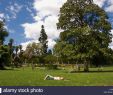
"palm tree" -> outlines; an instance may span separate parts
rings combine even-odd
[[[10,56],[13,52],[13,46],[14,40],[11,38],[9,41],[8,46],[9,44],[9,51],[10,49],[9,53],[10,51]]]
[[[15,40],[11,38],[9,41],[10,44],[11,42],[11,46],[12,45],[14,41]]]
[[[12,38],[9,40],[8,47],[9,45],[9,50],[11,61],[11,65],[13,65],[13,61],[12,63],[13,59],[13,55],[14,47],[13,46],[14,40]]]
[[[16,57],[19,50],[19,46],[17,46],[15,47],[16,55]]]
[[[22,45],[19,45],[19,48],[21,54],[22,49]]]

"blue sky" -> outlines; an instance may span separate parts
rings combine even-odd
[[[49,48],[51,48],[53,47],[55,43],[54,39],[58,38],[61,30],[57,30],[56,24],[58,21],[58,15],[60,7],[67,1],[65,0],[0,0],[0,18],[5,18],[6,20],[6,26],[10,34],[8,38],[6,40],[6,44],[10,38],[13,38],[15,41],[15,45],[17,45],[22,44],[25,50],[26,45],[31,42],[39,42],[37,41],[40,34],[41,26],[42,24],[45,25],[45,29],[48,36],[48,38],[49,44],[48,42]],[[111,23],[113,27],[113,0],[94,0],[94,3],[98,4],[101,7],[107,12],[109,17],[109,20]],[[113,43],[112,44],[111,42],[110,47],[113,48]],[[113,30],[112,33],[113,35]]]
[[[32,17],[34,14],[35,16],[35,10],[33,8],[33,0],[0,0],[0,14],[3,14],[3,16],[6,20],[6,24],[8,31],[10,35],[9,36],[6,40],[6,42],[11,38],[13,38],[15,40],[15,44],[19,44],[27,40],[28,40],[30,39],[26,39],[24,32],[24,30],[22,26],[20,25],[23,23],[28,22],[30,23],[34,21]]]

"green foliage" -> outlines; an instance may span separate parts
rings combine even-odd
[[[54,64],[47,64],[46,68],[49,70],[57,70],[58,69],[58,65]]]
[[[52,55],[46,55],[44,59],[45,61],[45,63],[50,64],[48,63],[53,64],[56,62],[56,57]]]
[[[9,66],[10,64],[10,55],[8,51],[8,46],[2,45],[0,47],[0,69],[5,69],[5,66]]]
[[[11,46],[14,42],[14,39],[11,38],[9,41],[10,44],[11,42]]]
[[[38,63],[43,60],[42,57],[41,53],[42,49],[40,44],[38,43],[33,42],[33,43],[27,45],[26,49],[23,53],[23,56],[29,64],[30,61],[30,63],[34,62],[32,63]]]
[[[8,35],[8,33],[4,26],[5,26],[3,21],[0,21],[0,44],[4,45],[3,44],[4,40],[5,42],[5,37],[9,36]]]
[[[100,8],[91,1],[93,0],[86,1],[88,0],[67,0],[67,1],[62,7],[60,10],[59,18],[59,22],[57,23],[58,29],[62,29],[65,31],[61,32],[59,41],[57,43],[54,48],[54,54],[59,57],[62,58],[66,58],[70,61],[73,61],[77,63],[84,63],[84,70],[87,71],[88,71],[88,65],[91,63],[96,65],[99,64],[103,63],[103,58],[104,59],[106,60],[106,64],[107,62],[110,54],[108,46],[111,41],[111,39],[112,35],[110,34],[111,30],[111,25],[108,21],[108,17],[104,10]],[[96,60],[98,61],[95,61]]]
[[[51,55],[52,54],[52,50],[50,48],[47,53],[47,54]]]
[[[38,44],[34,42],[35,43],[28,44],[28,47],[27,45],[25,53],[28,58],[31,58],[32,56],[36,56],[40,55],[41,49],[41,48],[40,44]]]
[[[15,47],[16,57],[19,50],[19,46],[15,46]]]
[[[5,41],[5,37],[9,36],[8,35],[8,33],[5,27],[4,23],[5,22],[0,20],[0,69],[4,69],[5,67],[5,65],[9,65],[10,61],[10,56],[8,50],[8,46],[3,45],[4,41]]]

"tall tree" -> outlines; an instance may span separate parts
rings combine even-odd
[[[8,35],[8,33],[5,27],[5,23],[4,25],[5,22],[4,21],[0,21],[0,43],[2,46],[5,39],[5,37],[9,36]]]
[[[19,49],[21,53],[22,50],[22,45],[19,45]]]
[[[3,20],[4,21],[0,20],[0,69],[4,69],[5,67],[4,66],[9,62],[7,62],[9,59],[8,60],[9,56],[8,51],[8,47],[4,45],[3,44],[4,40],[5,42],[5,37],[9,36],[8,35],[8,31],[7,33],[5,26],[5,21]]]
[[[1,45],[0,48],[0,69],[5,69],[6,64],[8,66],[9,66],[10,56],[8,50],[8,46],[6,45]]]
[[[109,49],[108,46],[111,41],[111,33],[110,35],[111,29],[111,25],[108,21],[108,17],[104,10],[102,9],[98,6],[93,3],[93,0],[67,0],[67,1],[62,7],[60,10],[59,18],[59,22],[57,23],[58,29],[62,29],[64,30],[60,35],[60,40],[57,44],[56,47],[58,47],[62,49],[62,50],[59,51],[61,56],[66,57],[70,60],[78,63],[84,63],[84,71],[89,71],[88,66],[91,62],[92,64],[94,60],[97,59],[97,62],[93,63],[95,64],[98,62],[99,65],[102,61],[104,57],[104,59],[106,58],[105,54],[108,53]],[[63,43],[62,45],[60,44]],[[57,48],[56,50],[58,50]],[[58,54],[58,51],[57,52]]]
[[[21,66],[21,62],[18,51],[19,51],[19,46],[15,46],[15,53],[16,53],[14,57],[14,64],[16,67]]]
[[[13,49],[15,49],[13,47],[14,39],[11,38],[9,41],[9,43],[8,43],[10,55],[13,53]]]
[[[15,47],[16,57],[17,55],[19,50],[19,46],[15,46]]]
[[[14,39],[11,38],[9,41],[10,44],[11,42],[11,46],[14,42]]]
[[[42,27],[39,39],[39,41],[42,45],[42,50],[43,48],[42,52],[42,55],[47,54],[47,49],[48,47],[47,42],[48,44],[47,38],[48,38],[44,28],[44,25],[42,25],[41,29]]]
[[[13,53],[14,49],[13,42],[14,44],[14,39],[10,38],[12,39],[10,39],[8,44],[9,48],[10,59],[11,63],[10,61],[11,65],[13,65],[13,61],[12,63],[13,59]]]

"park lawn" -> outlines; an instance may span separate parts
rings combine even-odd
[[[34,70],[33,70],[29,67],[25,67],[27,68],[20,68],[12,70],[0,70],[0,86],[113,86],[113,72],[108,71],[111,70],[113,70],[113,67],[104,67],[104,72],[90,72],[86,73],[82,72],[76,73],[71,73],[67,72],[69,71],[68,69],[62,70],[48,70],[41,67],[42,68],[37,68]],[[59,76],[63,77],[68,80],[59,80],[61,81],[55,80],[44,80],[44,77],[48,74],[54,76]],[[93,71],[97,71],[97,69],[93,68],[89,70]]]

